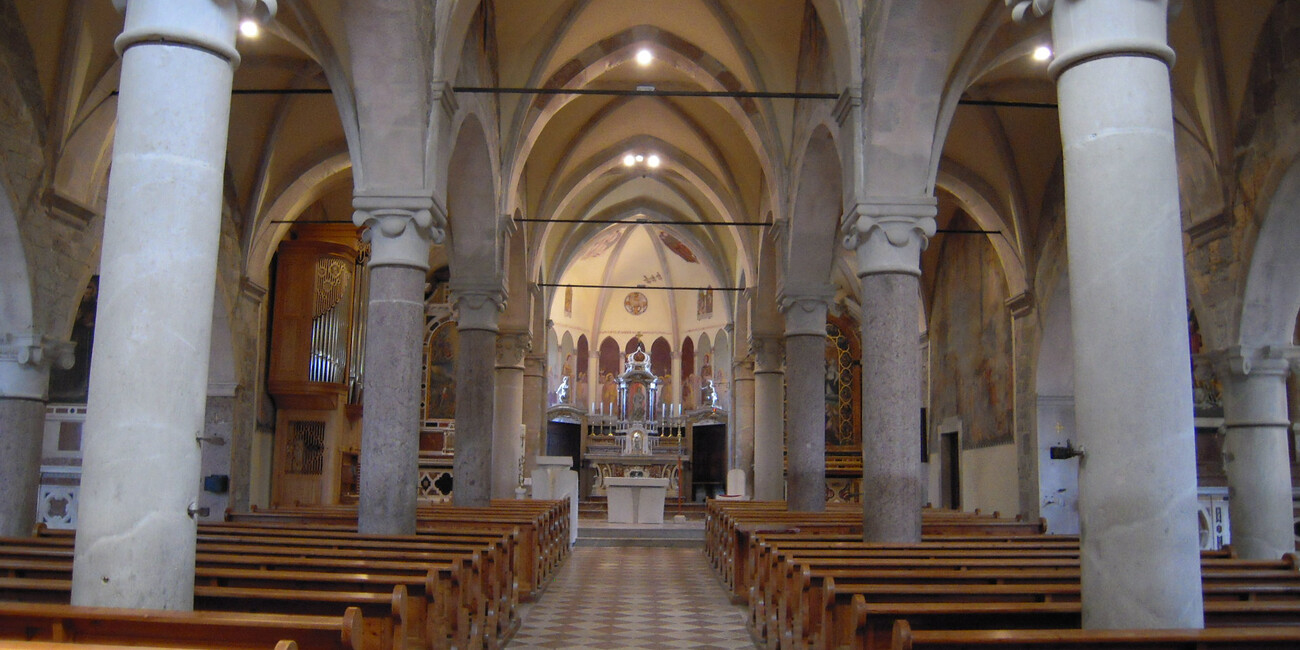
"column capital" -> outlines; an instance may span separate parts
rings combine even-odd
[[[498,334],[496,345],[496,369],[524,369],[526,354],[532,350],[532,338],[527,331],[503,331]]]
[[[1048,70],[1054,79],[1074,65],[1087,61],[1109,56],[1131,56],[1155,58],[1172,67],[1176,55],[1167,42],[1168,2],[1164,0],[1141,2],[1056,2],[1052,0],[1005,0],[1015,20],[1022,23],[1051,13],[1054,54]]]
[[[451,287],[452,303],[457,313],[456,318],[459,331],[476,330],[498,331],[498,318],[505,308],[506,294],[499,286],[456,286]]]
[[[781,372],[784,359],[785,346],[783,338],[775,335],[760,335],[751,337],[749,344],[755,363],[755,373],[760,374]]]
[[[750,381],[754,381],[754,373],[755,363],[751,354],[734,360],[733,366],[734,370],[734,382]]]
[[[540,377],[544,377],[547,365],[547,361],[544,354],[533,354],[533,347],[530,342],[528,353],[524,357],[523,361],[525,376]]]
[[[1273,346],[1235,346],[1209,354],[1220,380],[1224,413],[1224,426],[1228,429],[1252,429],[1262,427],[1290,427],[1287,411],[1286,382],[1297,356],[1297,348],[1289,345]]]
[[[920,275],[920,253],[927,248],[929,240],[936,232],[937,199],[932,196],[913,197],[879,197],[856,204],[847,212],[842,220],[844,225],[841,232],[844,246],[857,252],[859,277],[887,273]]]
[[[112,0],[116,10],[126,13],[123,31],[114,41],[114,46],[120,57],[130,47],[144,43],[182,43],[204,50],[229,61],[233,69],[239,65],[240,57],[236,45],[238,23],[242,19],[252,19],[262,23],[269,22],[277,12],[277,0],[249,0],[188,2],[184,11],[176,11],[174,0]]]
[[[1267,345],[1263,346],[1233,346],[1210,354],[1215,366],[1225,377],[1252,377],[1273,376],[1284,378],[1290,374],[1300,357],[1300,347],[1289,345]]]
[[[778,307],[785,316],[786,323],[785,336],[825,336],[827,310],[834,303],[834,289],[828,285],[816,288],[786,289],[778,298]]]
[[[430,244],[444,242],[447,220],[445,210],[430,194],[421,192],[406,194],[358,195],[353,198],[353,223],[358,227],[367,227],[365,234],[372,246],[369,266],[408,266],[427,270]]]
[[[0,397],[12,397],[44,400],[48,392],[49,370],[53,367],[70,370],[74,362],[74,343],[54,340],[43,335],[31,333],[16,334],[6,333],[0,335]]]

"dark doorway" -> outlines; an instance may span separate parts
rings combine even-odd
[[[692,476],[693,498],[697,501],[724,493],[727,467],[726,444],[726,426],[721,424],[716,425],[694,426],[693,431],[692,462]]]
[[[941,471],[940,484],[941,500],[940,507],[954,509],[961,509],[961,497],[959,463],[959,438],[957,432],[946,432],[940,434],[940,465]]]
[[[577,470],[577,466],[580,460],[581,446],[580,438],[581,434],[581,424],[552,421],[548,423],[547,432],[546,455],[553,456],[565,456],[572,459],[572,469]]]

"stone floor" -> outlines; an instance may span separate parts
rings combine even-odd
[[[531,648],[605,649],[754,648],[745,626],[744,607],[731,604],[724,589],[709,566],[699,545],[691,548],[650,547],[577,547],[538,601],[524,610],[522,626],[507,647],[511,650]]]

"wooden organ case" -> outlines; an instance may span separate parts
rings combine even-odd
[[[294,229],[295,239],[283,241],[278,250],[268,385],[277,407],[272,505],[334,504],[355,499],[359,454],[366,274],[357,228],[343,224],[298,224]]]

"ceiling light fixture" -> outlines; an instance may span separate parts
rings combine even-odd
[[[622,156],[621,161],[624,167],[630,168],[635,166],[642,165],[650,169],[655,169],[661,166],[663,159],[657,154],[646,154],[642,153],[628,152]]]
[[[260,29],[256,21],[249,19],[245,19],[239,25],[239,30],[242,35],[250,38],[254,38],[258,37],[260,33]]]
[[[654,57],[653,53],[648,48],[643,48],[636,53],[635,58],[636,63],[643,67],[648,66],[653,61]]]
[[[1043,45],[1045,46],[1039,46],[1033,51],[1032,58],[1036,61],[1044,62],[1052,58],[1053,53],[1050,47]]]

